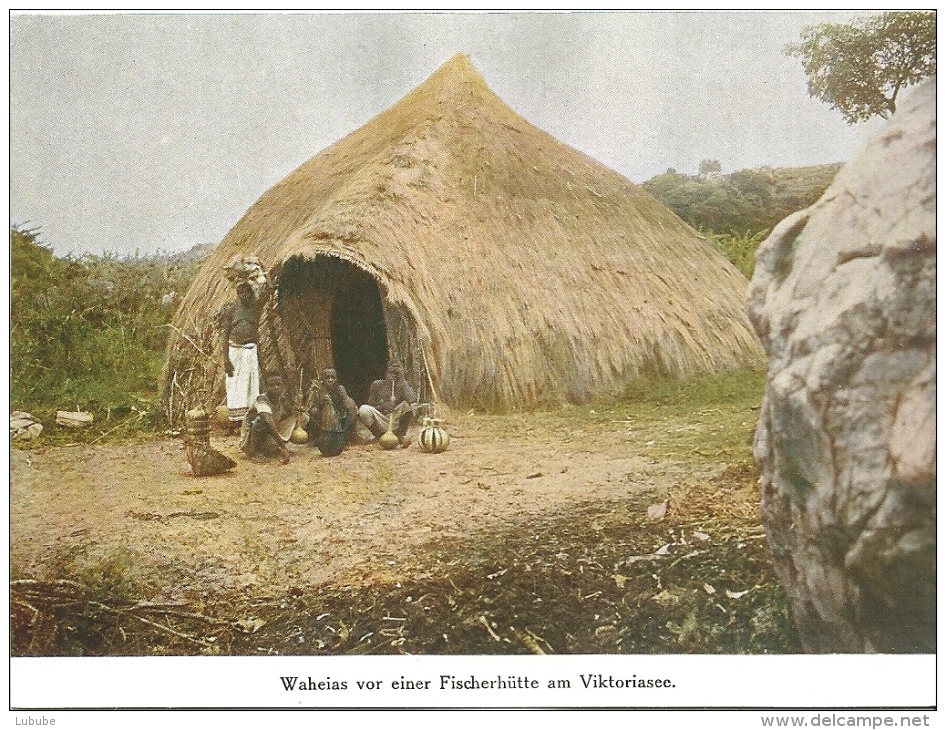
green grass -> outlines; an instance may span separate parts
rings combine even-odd
[[[627,389],[619,403],[598,405],[594,416],[626,429],[645,449],[645,456],[687,462],[717,459],[736,466],[752,462],[751,444],[763,395],[766,375],[764,371],[740,369],[685,380],[647,379],[635,382]]]
[[[664,378],[645,378],[631,383],[620,398],[583,405],[573,405],[554,411],[531,413],[524,424],[522,414],[476,416],[477,420],[494,432],[514,434],[536,430],[548,433],[550,438],[568,438],[570,425],[593,426],[603,434],[618,433],[639,448],[643,456],[656,460],[668,459],[689,464],[723,464],[735,467],[747,467],[753,463],[751,445],[757,423],[767,374],[761,370],[737,369],[719,373],[680,380]]]

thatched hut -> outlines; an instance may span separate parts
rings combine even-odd
[[[468,58],[458,54],[398,103],[302,165],[261,197],[213,250],[175,315],[165,374],[164,401],[171,419],[195,401],[195,386],[210,407],[222,400],[222,372],[212,331],[213,316],[234,294],[222,270],[236,256],[258,255],[270,274],[261,341],[264,369],[282,372],[295,387],[332,365],[356,400],[363,401],[371,381],[382,375],[389,357],[398,357],[423,396],[449,406],[499,411],[535,408],[614,395],[642,374],[686,375],[760,363],[763,354],[744,310],[745,278],[707,241],[639,186],[525,121],[490,90]]]

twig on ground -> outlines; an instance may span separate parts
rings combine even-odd
[[[679,563],[684,560],[701,554],[707,552],[704,550],[696,550],[681,556],[674,561],[668,565],[666,570],[669,570]]]
[[[494,632],[485,616],[480,614],[479,622],[485,626],[487,630],[494,640],[498,642],[501,641],[501,637],[500,637]]]
[[[205,647],[209,647],[213,644],[203,640],[189,635],[145,618],[137,615],[127,610],[117,609],[97,601],[90,601],[89,604],[98,607],[107,612],[117,615],[126,615],[160,630]]]
[[[530,632],[526,633],[518,631],[514,627],[510,627],[515,635],[524,646],[534,654],[541,655],[545,655],[546,653],[539,645],[535,638],[534,639]]]

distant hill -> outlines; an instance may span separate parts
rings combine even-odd
[[[841,165],[841,163],[806,167],[745,169],[725,175],[690,176],[670,170],[643,183],[643,187],[658,198],[687,223],[700,231],[737,236],[755,235],[768,232],[785,217],[816,202],[832,182]]]

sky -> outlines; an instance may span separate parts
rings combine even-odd
[[[39,230],[41,242],[60,255],[110,254],[128,255],[183,251],[197,244],[217,243],[265,191],[307,160],[399,101],[457,53],[466,53],[494,92],[528,121],[639,184],[669,168],[695,175],[701,159],[719,160],[724,173],[747,168],[797,166],[847,161],[866,140],[870,125],[849,126],[835,110],[809,96],[801,63],[782,52],[810,24],[850,21],[854,12],[678,12],[214,13],[11,14],[10,23],[10,224]]]

